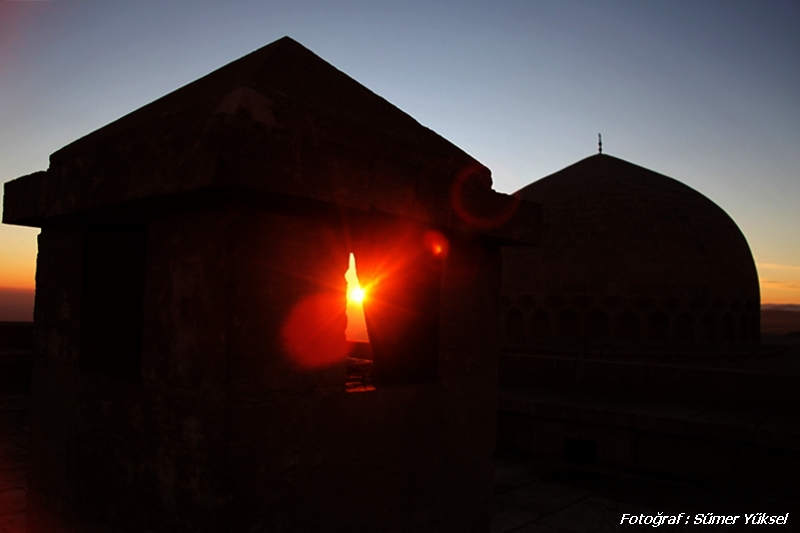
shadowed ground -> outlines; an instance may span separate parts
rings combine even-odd
[[[28,419],[28,405],[29,395],[25,393],[10,393],[0,391],[0,533],[25,533],[25,498],[27,486],[26,469],[26,458]]]
[[[689,483],[627,473],[607,468],[592,467],[538,459],[501,452],[496,455],[494,509],[491,533],[584,533],[628,531],[653,531],[653,525],[619,525],[623,514],[654,516],[660,512],[666,515],[692,515],[687,525],[661,525],[661,530],[672,532],[694,531],[713,532],[758,531],[774,526],[744,525],[744,513],[790,514],[788,523],[780,531],[800,531],[800,495],[763,491],[742,490],[718,486]],[[696,525],[692,523],[700,513],[707,515],[740,515],[735,525]]]
[[[741,517],[735,526],[688,525],[663,527],[669,532],[686,531],[758,531],[770,528],[783,532],[800,531],[800,484],[794,494],[767,491],[741,490],[719,486],[667,480],[649,476],[635,475],[617,470],[538,459],[502,451],[496,454],[494,510],[491,533],[578,533],[626,531],[653,531],[652,526],[620,526],[622,513],[643,514],[711,513],[742,516],[746,513],[790,514],[787,525],[776,529],[772,526],[745,526]],[[26,459],[29,395],[26,391],[30,375],[26,365],[16,364],[21,352],[5,349],[1,374],[7,378],[0,387],[0,533],[23,533],[25,529]],[[800,366],[800,345],[797,341],[798,332],[788,334],[781,330],[779,335],[765,335],[765,343],[787,346],[786,358]],[[10,337],[5,340],[6,349],[14,346]],[[764,326],[774,326],[767,315]]]
[[[622,513],[645,514],[712,513],[716,515],[739,515],[762,512],[774,515],[790,513],[788,524],[778,531],[800,531],[800,494],[772,493],[765,491],[744,491],[722,487],[680,482],[629,474],[609,469],[534,459],[501,451],[496,455],[494,510],[491,533],[583,533],[629,531],[653,531],[652,526],[619,525]],[[29,394],[0,393],[0,533],[23,533],[25,529],[26,458],[28,406]],[[688,525],[678,526],[662,526],[671,532],[684,531],[722,532],[727,531],[758,531],[771,526],[745,526],[741,517],[735,526]]]

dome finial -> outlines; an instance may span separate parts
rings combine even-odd
[[[600,133],[598,133],[598,153],[601,154],[602,154],[602,138]]]

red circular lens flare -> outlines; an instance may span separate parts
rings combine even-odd
[[[508,221],[515,213],[520,201],[519,197],[513,195],[509,196],[495,191],[491,188],[491,176],[484,174],[489,171],[477,162],[465,167],[460,171],[451,184],[450,197],[452,207],[461,220],[473,227],[481,229],[489,229],[499,227]]]
[[[320,368],[343,362],[347,356],[348,346],[345,337],[346,319],[344,298],[334,294],[318,294],[303,299],[293,307],[282,329],[283,344],[287,354],[294,363],[305,368]]]
[[[424,244],[426,249],[435,257],[441,259],[445,259],[449,253],[449,243],[444,235],[437,231],[426,231],[424,235]]]

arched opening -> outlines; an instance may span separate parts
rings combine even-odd
[[[559,338],[563,340],[578,340],[580,336],[580,325],[579,320],[575,312],[571,309],[565,309],[560,312],[558,316],[557,326]]]
[[[525,336],[524,315],[519,309],[513,308],[507,312],[505,322],[505,335],[507,340],[513,343],[519,343],[524,342]]]
[[[749,328],[750,320],[749,313],[745,312],[740,316],[739,323],[738,334],[740,343],[748,343],[749,339],[750,327]]]
[[[377,386],[430,382],[437,378],[439,355],[439,321],[442,266],[449,253],[449,240],[441,233],[409,222],[390,218],[371,217],[353,232],[352,247],[358,277],[365,292],[362,304],[373,365],[373,377]]]
[[[638,343],[640,336],[640,324],[638,315],[629,309],[622,312],[617,321],[617,325],[615,335],[615,339],[623,343]]]
[[[517,302],[517,306],[525,312],[529,312],[535,305],[535,301],[532,296],[525,294],[519,297]]]
[[[711,345],[716,344],[717,340],[717,317],[713,312],[709,312],[702,319],[700,330],[700,340],[702,344]]]
[[[599,309],[594,309],[590,314],[586,326],[586,335],[588,340],[592,342],[607,342],[609,337],[609,320],[607,315]]]
[[[695,339],[695,324],[694,317],[687,312],[679,314],[675,323],[675,337],[677,341],[683,344],[693,344]]]
[[[345,279],[347,284],[346,297],[346,311],[347,323],[345,335],[350,347],[347,363],[347,372],[345,386],[347,392],[364,392],[374,390],[372,375],[372,353],[363,309],[364,302],[368,296],[366,290],[359,282],[354,254],[350,252],[348,269],[345,274]]]
[[[728,343],[733,343],[735,340],[735,324],[733,316],[729,311],[723,316],[722,323],[722,340]]]
[[[140,227],[92,226],[86,228],[84,233],[83,264],[81,297],[80,366],[85,370],[137,383],[141,378],[140,369],[142,348],[143,308],[145,277],[146,228]]]
[[[543,310],[538,308],[532,315],[530,321],[530,338],[534,341],[544,341],[550,339],[550,316]]]
[[[648,340],[652,342],[659,343],[667,342],[669,338],[670,322],[668,316],[664,313],[660,311],[656,311],[650,315],[648,326]]]

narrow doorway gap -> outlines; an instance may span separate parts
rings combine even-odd
[[[354,254],[350,252],[349,259],[349,267],[345,274],[345,279],[347,283],[347,298],[346,307],[347,325],[345,333],[347,341],[350,345],[350,350],[347,362],[347,373],[345,383],[345,391],[350,392],[365,392],[375,390],[372,381],[372,355],[363,308],[363,304],[368,295],[360,284],[357,275],[356,260]]]
[[[363,301],[366,295],[358,280],[354,253],[350,253],[349,258],[349,267],[345,274],[345,278],[347,283],[347,305],[346,309],[347,317],[347,322],[346,337],[348,341],[360,343],[369,343],[365,320],[364,316]]]

